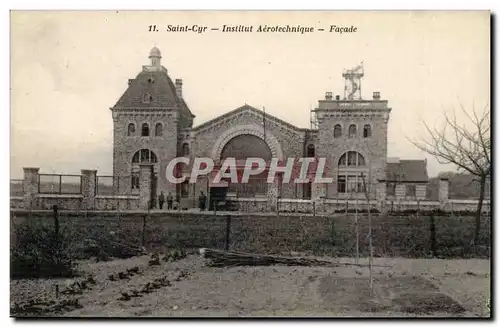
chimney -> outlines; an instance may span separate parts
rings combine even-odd
[[[332,92],[326,92],[325,95],[325,100],[332,100]]]
[[[380,92],[373,92],[373,100],[380,100]]]
[[[182,79],[176,79],[175,82],[176,94],[178,98],[182,98]]]
[[[340,95],[336,95],[335,97],[336,101],[339,101],[340,99]]]

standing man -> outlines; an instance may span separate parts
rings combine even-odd
[[[204,211],[205,210],[206,202],[206,197],[203,192],[203,191],[200,192],[199,201],[199,205],[200,211]]]
[[[172,210],[173,206],[173,195],[172,197],[171,192],[169,192],[166,199],[167,201],[167,210]]]
[[[159,206],[160,210],[162,210],[164,202],[165,202],[165,197],[163,191],[161,191],[161,193],[159,197]]]

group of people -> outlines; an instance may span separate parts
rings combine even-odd
[[[175,201],[174,203],[174,198],[170,191],[166,197],[165,196],[163,192],[163,190],[158,197],[158,199],[159,209],[162,210],[165,203],[166,201],[167,205],[167,210],[172,210],[179,209],[180,211],[180,196],[176,195]],[[201,191],[199,196],[198,199],[198,206],[201,211],[202,211],[206,210],[206,206],[207,198],[203,191]],[[157,206],[153,206],[153,208],[155,207]]]

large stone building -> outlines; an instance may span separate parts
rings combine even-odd
[[[139,192],[139,172],[147,165],[152,166],[152,197],[161,191],[177,195],[183,199],[193,199],[202,191],[211,194],[211,178],[199,179],[194,183],[170,184],[165,173],[169,161],[180,156],[189,157],[192,163],[195,157],[211,157],[217,165],[226,157],[235,157],[240,165],[242,158],[259,157],[269,162],[274,157],[285,163],[288,158],[313,157],[326,158],[324,177],[333,177],[333,183],[323,184],[309,184],[282,183],[278,177],[272,185],[265,182],[266,172],[252,178],[248,184],[227,183],[228,194],[240,197],[264,197],[272,201],[278,196],[285,198],[347,198],[364,197],[364,185],[371,185],[372,196],[385,197],[395,196],[425,199],[425,186],[427,182],[426,162],[422,160],[407,160],[397,163],[387,162],[387,140],[389,119],[391,110],[387,100],[381,99],[379,92],[373,92],[372,98],[368,100],[361,98],[360,81],[363,74],[361,66],[344,72],[346,87],[343,97],[328,92],[311,113],[312,121],[311,128],[300,128],[246,104],[200,125],[193,126],[195,116],[182,97],[182,79],[171,79],[166,68],[162,67],[160,50],[155,47],[149,53],[150,64],[142,67],[142,71],[134,78],[128,80],[128,88],[112,108],[114,141],[113,148],[113,173],[120,181],[119,188],[128,190],[132,193]],[[190,167],[184,167],[180,173],[189,176]],[[194,201],[182,200],[186,203]]]

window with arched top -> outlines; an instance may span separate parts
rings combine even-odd
[[[132,159],[132,163],[156,163],[158,162],[157,157],[155,153],[148,149],[141,149],[135,153]]]
[[[338,162],[339,170],[337,178],[337,192],[340,194],[344,194],[361,193],[365,192],[367,180],[366,172],[362,167],[366,166],[365,160],[363,156],[359,153],[355,151],[348,151],[341,156]],[[344,168],[359,168],[359,170],[353,169],[341,169]]]
[[[338,166],[343,167],[352,167],[365,166],[365,160],[363,156],[359,153],[355,151],[351,151],[344,153],[340,158],[338,162]]]
[[[155,127],[155,136],[162,136],[163,132],[163,125],[161,123],[157,123]]]
[[[334,127],[334,138],[338,138],[341,137],[342,133],[342,128],[340,124],[336,124]]]
[[[184,157],[190,156],[189,155],[190,151],[189,149],[189,145],[186,143],[185,142],[182,146],[182,150],[181,150],[183,158]]]
[[[129,136],[133,136],[135,132],[135,124],[131,123],[129,123],[128,128],[127,135]]]
[[[141,132],[141,136],[149,136],[149,125],[147,123],[143,123],[145,124],[142,124]]]
[[[355,124],[351,124],[348,129],[348,134],[349,138],[353,138],[356,137],[357,129],[356,125]]]
[[[313,144],[309,144],[307,147],[307,157],[315,157],[315,146]]]
[[[370,137],[372,136],[372,132],[371,125],[367,124],[366,124],[363,129],[363,137],[366,138]]]

